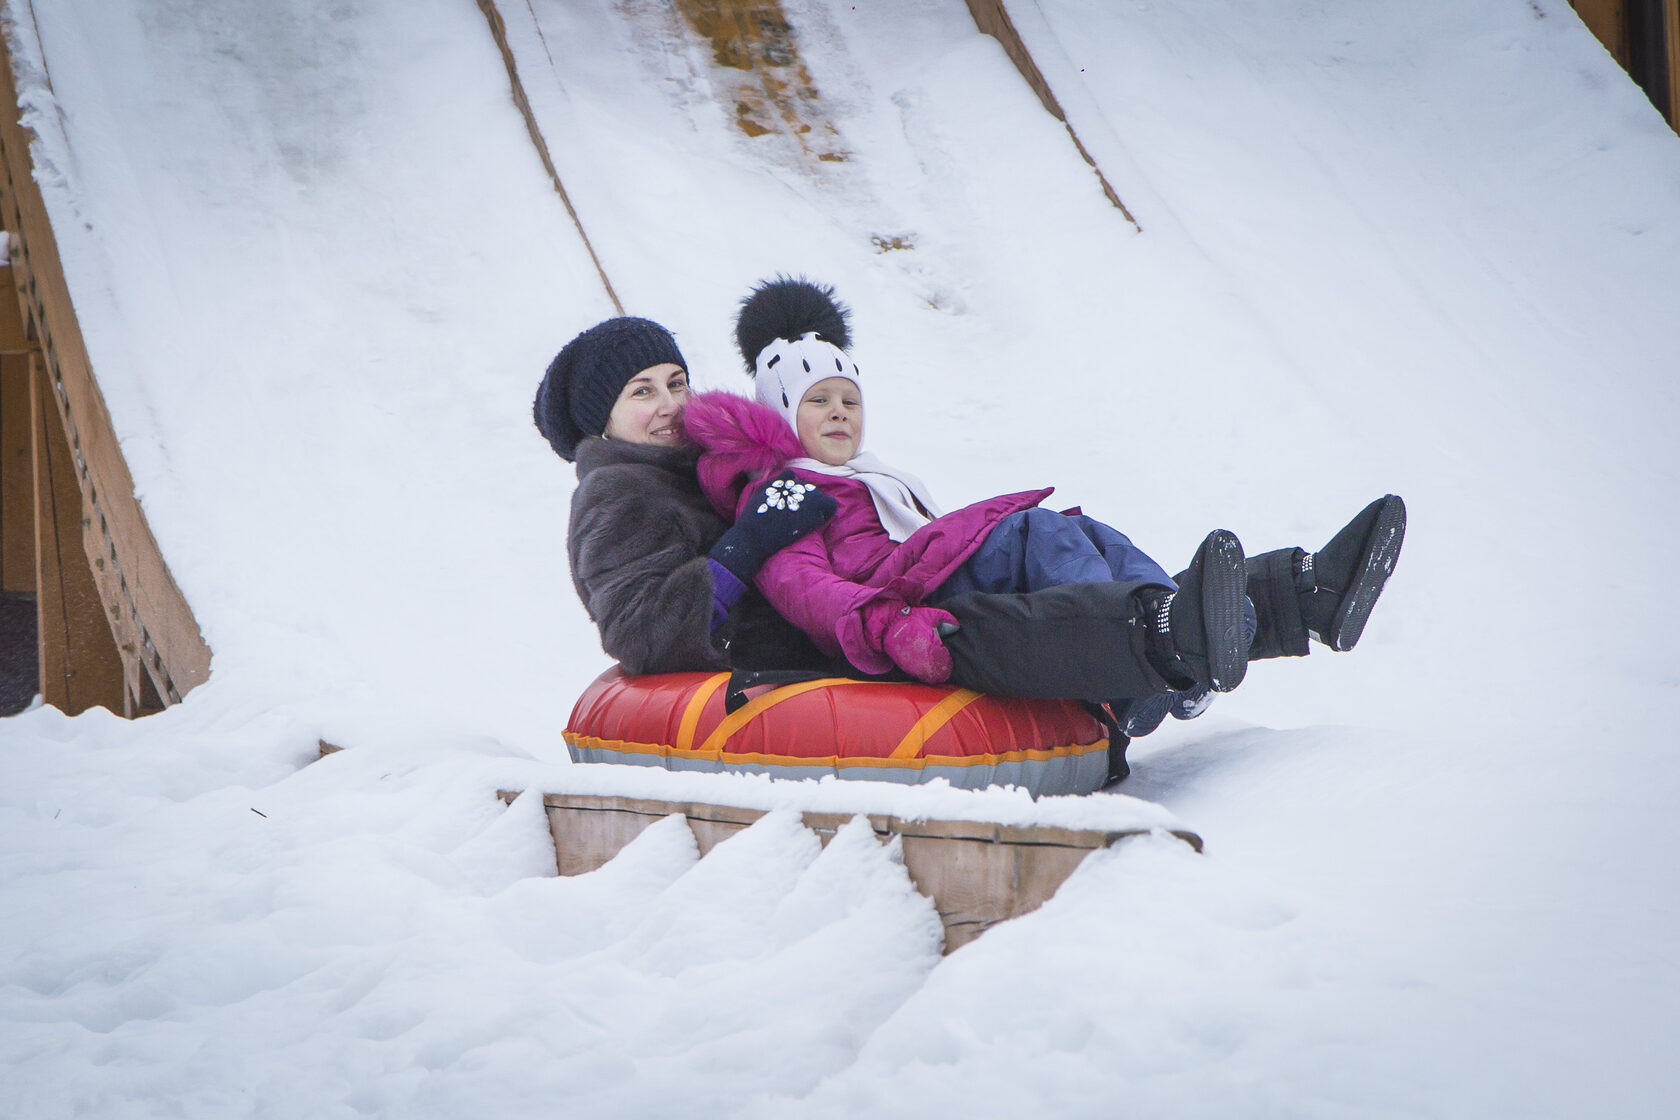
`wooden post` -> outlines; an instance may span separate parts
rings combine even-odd
[[[73,715],[98,704],[121,714],[127,706],[123,666],[82,548],[84,517],[81,494],[69,447],[50,396],[52,391],[42,362],[31,357],[32,460],[35,485],[35,551],[41,692],[44,701]]]

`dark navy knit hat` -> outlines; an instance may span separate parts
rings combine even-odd
[[[669,362],[687,369],[687,365],[671,333],[657,323],[638,317],[617,317],[596,325],[570,341],[550,364],[538,390],[533,409],[536,426],[563,460],[574,461],[578,441],[587,436],[604,434],[613,406],[626,384],[641,370]]]

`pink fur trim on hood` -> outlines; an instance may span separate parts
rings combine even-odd
[[[733,523],[742,493],[760,480],[780,472],[790,462],[805,455],[795,434],[777,412],[755,401],[730,392],[714,391],[694,395],[684,409],[682,423],[688,438],[704,450],[697,467],[701,487],[721,516]]]

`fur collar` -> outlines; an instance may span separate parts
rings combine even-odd
[[[677,474],[692,474],[701,449],[691,445],[667,446],[638,444],[592,436],[583,438],[577,445],[576,458],[577,475],[580,481],[593,471],[608,466],[635,464],[651,465]]]

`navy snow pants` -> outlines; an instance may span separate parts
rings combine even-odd
[[[927,599],[931,606],[950,596],[967,592],[1023,593],[1066,584],[1113,582],[1159,585],[1174,590],[1177,586],[1164,569],[1116,529],[1083,515],[1065,515],[1037,507],[1008,515],[995,526],[977,551]]]
[[[1002,518],[976,552],[926,599],[931,606],[966,592],[1025,593],[1061,585],[1111,582],[1138,585],[1156,585],[1176,590],[1177,584],[1156,562],[1116,529],[1082,514],[1066,515],[1035,507]],[[1154,729],[1169,711],[1200,711],[1204,689],[1153,694],[1137,697],[1109,697],[1119,722],[1140,735]],[[1245,602],[1245,621],[1250,642],[1257,630],[1257,617],[1252,602]]]

